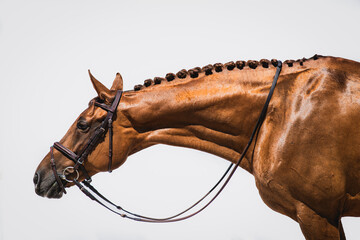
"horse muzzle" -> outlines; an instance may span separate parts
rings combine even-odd
[[[55,177],[52,173],[46,174],[40,171],[36,172],[33,178],[35,189],[36,194],[43,197],[52,198],[60,198],[62,197],[64,192],[62,188],[57,181]],[[62,180],[61,180],[64,186],[66,183],[66,181]]]

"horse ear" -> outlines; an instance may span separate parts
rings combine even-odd
[[[123,80],[121,75],[119,74],[121,73],[117,73],[112,85],[112,86],[110,90],[123,90]]]
[[[92,83],[97,93],[99,98],[103,100],[106,100],[111,98],[111,91],[107,88],[100,82],[91,74],[90,70],[88,70],[89,75]]]

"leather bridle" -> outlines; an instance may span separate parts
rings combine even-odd
[[[64,183],[77,181],[79,177],[78,168],[84,173],[85,177],[85,181],[90,183],[92,181],[90,176],[84,166],[84,162],[87,158],[90,153],[98,144],[106,131],[108,130],[109,134],[109,154],[108,171],[111,172],[112,168],[113,128],[112,124],[114,118],[116,114],[116,111],[122,95],[122,91],[118,90],[116,94],[114,99],[111,105],[109,106],[103,103],[95,101],[94,105],[103,109],[108,112],[105,118],[99,127],[98,127],[78,155],[60,143],[56,141],[50,149],[51,155],[51,166],[56,180],[60,187],[62,192],[66,193]],[[73,166],[66,167],[63,171],[62,175],[57,174],[56,166],[53,153],[53,147],[60,152],[66,157],[71,160],[76,164]],[[75,172],[77,176],[73,179],[68,179],[66,173],[67,172]]]
[[[90,138],[79,155],[57,142],[50,148],[51,156],[50,164],[56,180],[59,185],[62,192],[66,193],[65,186],[66,182],[72,182],[87,196],[109,210],[123,217],[136,221],[155,223],[164,223],[180,221],[194,216],[202,211],[212,203],[222,191],[228,183],[236,170],[245,156],[255,137],[254,148],[252,154],[252,158],[253,156],[258,134],[266,116],[267,110],[282,68],[282,62],[278,61],[275,75],[268,95],[266,101],[248,142],[236,164],[231,163],[219,181],[197,202],[185,210],[173,216],[165,218],[156,218],[148,217],[133,213],[115,204],[106,198],[91,185],[91,178],[87,172],[83,164],[89,154],[98,144],[105,133],[109,130],[109,158],[108,171],[111,172],[112,160],[112,150],[113,146],[112,139],[113,136],[112,123],[123,91],[117,91],[116,95],[111,105],[109,106],[103,103],[95,102],[95,105],[103,109],[108,112],[107,115],[100,126]],[[58,174],[57,171],[53,153],[53,148],[56,149],[69,159],[73,161],[76,165],[65,168],[62,174]],[[219,189],[207,203],[198,210],[188,215],[181,217],[179,217],[196,206],[212,193],[217,188],[222,181],[223,183]],[[78,168],[85,174],[85,179],[81,182],[78,181],[79,175]],[[77,175],[72,179],[68,179],[66,175],[67,171],[71,172],[70,170]]]

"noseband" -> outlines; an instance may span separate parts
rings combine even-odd
[[[116,110],[120,101],[122,95],[122,91],[118,90],[116,94],[114,99],[111,105],[109,106],[103,103],[95,102],[95,106],[99,107],[108,112],[105,118],[101,124],[96,130],[82,150],[81,150],[79,155],[69,149],[60,143],[56,141],[50,149],[51,155],[51,159],[50,161],[52,170],[55,176],[55,178],[60,187],[62,192],[66,193],[64,183],[77,181],[79,177],[79,170],[84,173],[85,177],[85,181],[90,183],[92,181],[90,176],[84,166],[84,162],[87,158],[90,153],[98,144],[102,138],[107,129],[109,133],[109,154],[108,171],[111,172],[112,168],[113,128],[112,124],[114,118],[116,114]],[[73,166],[66,167],[63,171],[62,175],[58,175],[57,171],[53,153],[53,147],[60,152],[66,157],[71,160],[76,164]],[[66,173],[72,171],[77,175],[72,179],[68,179]]]
[[[87,196],[109,210],[122,217],[137,221],[155,223],[164,223],[181,221],[196,215],[202,211],[213,202],[226,186],[248,151],[254,139],[255,139],[254,146],[251,157],[253,157],[257,139],[260,129],[265,119],[268,107],[276,85],[279,76],[282,68],[282,62],[278,61],[275,75],[268,95],[266,101],[248,142],[240,156],[236,164],[231,163],[223,175],[210,191],[194,204],[185,210],[173,216],[165,218],[155,218],[143,216],[126,210],[110,201],[99,192],[90,184],[91,179],[83,164],[90,152],[96,147],[104,133],[108,130],[109,132],[109,162],[108,169],[111,173],[112,155],[112,122],[123,91],[117,92],[114,100],[110,106],[102,103],[95,102],[96,106],[100,107],[108,112],[106,118],[92,136],[79,155],[73,152],[56,141],[51,149],[51,158],[50,163],[56,180],[60,187],[62,192],[66,193],[62,179],[68,182],[72,182]],[[76,164],[72,167],[68,167],[64,169],[62,175],[58,175],[53,154],[53,147]],[[218,187],[222,181],[222,184],[220,188],[208,202],[198,210],[185,216],[181,216],[196,206]],[[78,180],[78,169],[80,169],[86,176],[85,180],[81,183]],[[67,179],[66,172],[71,168],[76,175],[73,179]]]

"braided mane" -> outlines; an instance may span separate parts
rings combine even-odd
[[[191,78],[197,78],[202,71],[207,75],[212,75],[213,71],[218,72],[222,72],[224,68],[231,71],[236,68],[242,70],[246,65],[251,69],[255,69],[258,67],[268,68],[272,65],[276,67],[279,60],[275,59],[270,60],[264,59],[259,60],[261,61],[252,60],[244,61],[240,60],[235,62],[231,61],[224,64],[221,63],[209,64],[201,68],[197,67],[188,70],[184,69],[179,71],[175,74],[171,73],[166,74],[165,78],[160,77],[156,77],[153,79],[146,79],[143,85],[139,84],[134,86],[134,90],[138,91],[144,88],[154,85],[161,84],[162,81],[172,81],[178,78],[183,79],[190,75]],[[323,56],[315,54],[314,56],[308,59],[304,58],[296,60],[287,60],[283,62],[289,67],[293,67],[295,63],[299,63],[300,66],[303,66],[303,63],[308,60],[316,60]]]

